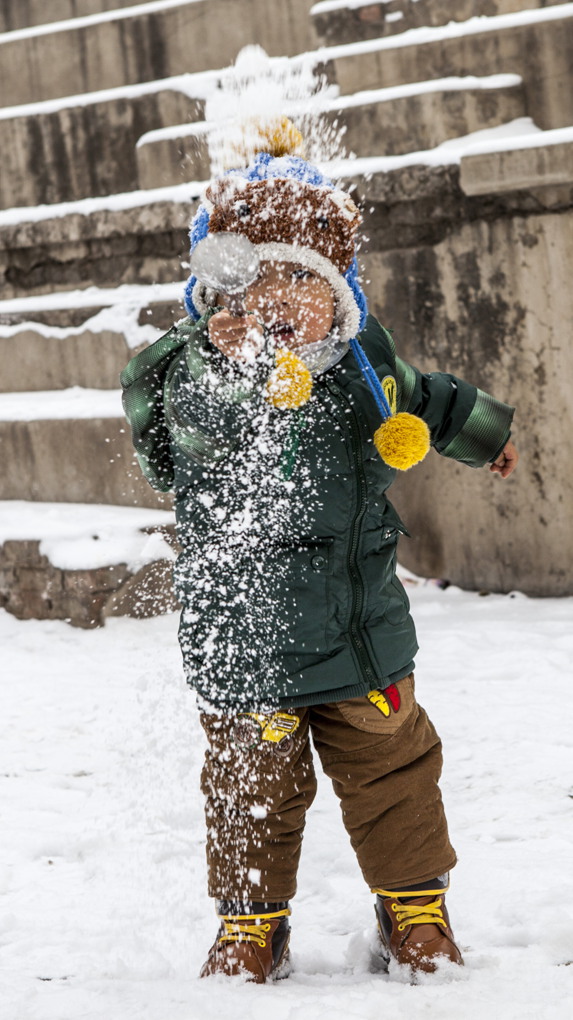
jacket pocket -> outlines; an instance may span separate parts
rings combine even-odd
[[[279,645],[281,652],[289,654],[313,654],[327,652],[332,641],[333,621],[329,606],[330,586],[333,564],[332,548],[334,539],[318,538],[281,548],[278,554],[278,578],[281,591],[280,606]]]

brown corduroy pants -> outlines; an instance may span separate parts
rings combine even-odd
[[[415,699],[413,674],[398,682],[386,696],[380,709],[366,697],[290,710],[300,721],[287,750],[263,738],[250,749],[237,743],[237,714],[201,713],[201,720],[209,741],[202,776],[202,788],[206,801],[208,882],[210,896],[218,899],[278,902],[293,898],[306,813],[314,798],[316,786],[309,735],[341,803],[343,821],[366,882],[372,888],[403,888],[429,880],[451,869],[457,860],[449,839],[438,782],[442,765],[441,742],[432,724]]]

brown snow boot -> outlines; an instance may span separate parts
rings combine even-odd
[[[463,966],[463,959],[454,939],[445,904],[445,894],[450,886],[446,882],[442,887],[439,879],[433,883],[426,883],[408,890],[395,890],[373,889],[377,895],[375,909],[382,948],[382,954],[387,963],[391,956],[401,964],[411,967],[412,971],[434,972],[441,960],[446,959]]]
[[[287,903],[254,903],[232,904],[226,900],[218,904],[218,914],[221,924],[217,939],[211,948],[200,973],[201,978],[216,974],[231,976],[244,975],[248,981],[259,983],[286,977],[290,973],[289,947],[290,927],[287,920],[291,912]]]

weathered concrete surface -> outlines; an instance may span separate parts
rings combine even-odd
[[[447,140],[505,123],[525,115],[523,90],[520,85],[494,89],[473,88],[427,92],[383,102],[355,104],[320,115],[316,120],[316,130],[320,131],[321,121],[343,129],[342,143],[348,152],[358,153],[361,157],[402,154],[432,148]],[[140,188],[155,188],[187,180],[207,180],[210,174],[208,135],[203,124],[198,123],[193,130],[184,129],[179,137],[141,139],[137,149],[137,160]]]
[[[443,576],[463,587],[501,591],[520,589],[532,595],[564,595],[573,593],[570,563],[573,553],[571,447],[571,406],[570,381],[573,376],[573,350],[568,337],[573,316],[573,292],[569,281],[573,252],[573,203],[568,212],[501,216],[462,223],[449,229],[443,239],[434,245],[372,253],[365,259],[373,312],[388,326],[395,328],[399,354],[422,369],[450,371],[518,407],[513,436],[523,458],[515,475],[505,483],[485,470],[473,471],[430,454],[426,462],[399,478],[393,490],[396,503],[415,537],[401,542],[400,561],[424,575]]]
[[[327,45],[344,44],[353,41],[367,40],[401,33],[418,27],[447,25],[451,21],[462,22],[476,16],[494,16],[524,10],[532,10],[562,4],[568,0],[388,0],[384,3],[366,3],[357,7],[349,7],[312,14],[315,30],[320,40]],[[403,15],[396,19],[397,14]]]
[[[56,567],[40,552],[40,540],[10,541],[0,545],[0,607],[21,619],[65,619],[74,626],[90,628],[102,625],[108,616],[123,616],[148,617],[175,610],[177,606],[172,587],[172,563],[167,560],[158,560],[132,573],[125,564],[115,564],[95,569],[65,570]]]
[[[573,90],[571,86],[571,68],[573,64],[573,15],[569,14],[552,20],[500,28],[495,32],[479,32],[409,45],[389,46],[390,40],[385,40],[383,48],[356,55],[339,56],[325,67],[329,77],[338,83],[343,94],[351,94],[358,91],[451,76],[472,74],[482,76],[502,73],[517,73],[523,77],[527,112],[542,129],[559,128],[573,123]]]
[[[85,215],[76,213],[39,220],[31,220],[9,225],[0,225],[0,288],[3,299],[82,288],[92,285],[104,287],[130,283],[140,284],[166,283],[185,278],[186,273],[181,264],[188,256],[188,225],[196,207],[197,201],[190,192],[189,203],[157,202],[134,208],[100,211]]]
[[[66,337],[46,336],[27,328],[10,337],[0,337],[0,362],[2,366],[0,381],[0,393],[53,390],[76,386],[92,388],[113,389],[119,386],[119,375],[131,355],[123,335],[107,330],[97,333],[89,331]]]
[[[135,460],[127,423],[122,419],[107,418],[99,419],[71,419],[0,422],[0,455],[3,466],[0,488],[0,498],[5,500],[18,499],[53,502],[106,503],[125,506],[141,506],[156,509],[171,509],[171,497],[155,492],[144,479]]]
[[[0,32],[6,32],[43,24],[99,13],[105,11],[116,9],[120,1],[122,8],[137,5],[145,0],[3,0],[0,10]]]
[[[138,188],[135,148],[138,138],[144,133],[156,128],[198,120],[204,115],[204,103],[174,90],[165,90],[132,97],[68,107],[52,113],[33,114],[0,120],[0,149],[2,153],[3,171],[0,177],[0,208],[56,203],[129,191]]]
[[[68,29],[11,39],[8,34],[0,40],[0,93],[4,107],[163,78],[178,74],[220,68],[231,64],[241,48],[249,44],[259,44],[271,55],[293,55],[312,48],[314,37],[309,11],[313,0],[281,0],[280,4],[261,0],[193,0],[180,6],[133,14],[127,9],[120,17],[82,27],[71,25]]]
[[[551,185],[573,185],[573,141],[557,144],[470,155],[461,159],[460,183],[463,190],[467,195],[495,194],[509,191],[545,188]]]

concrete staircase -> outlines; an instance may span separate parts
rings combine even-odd
[[[562,551],[571,542],[566,510],[573,492],[560,464],[549,421],[570,414],[566,381],[571,372],[569,348],[559,342],[564,322],[573,318],[566,268],[572,259],[573,152],[571,68],[573,59],[573,5],[522,0],[400,0],[371,4],[333,0],[313,6],[308,0],[166,0],[117,11],[103,0],[76,0],[71,21],[50,26],[45,7],[66,19],[72,0],[46,5],[31,2],[28,27],[16,20],[17,3],[5,4],[8,32],[0,39],[6,108],[0,112],[0,144],[8,156],[0,192],[0,352],[3,366],[0,399],[0,442],[4,463],[1,500],[35,502],[41,514],[45,502],[126,508],[169,509],[170,500],[152,491],[138,473],[121,411],[116,379],[135,347],[152,340],[183,314],[189,221],[209,173],[205,98],[230,72],[227,66],[245,42],[259,42],[272,54],[289,55],[292,68],[312,66],[329,85],[304,106],[304,130],[327,123],[342,134],[347,157],[330,168],[355,189],[364,209],[366,235],[363,262],[372,309],[401,339],[400,354],[422,367],[454,371],[520,407],[520,438],[527,454],[521,476],[501,493],[496,478],[432,459],[396,484],[399,504],[417,537],[400,554],[407,567],[470,587],[560,595],[572,590]],[[37,594],[8,599],[7,584],[21,588],[33,536],[28,528],[19,571],[16,544],[9,545],[9,567],[0,559],[0,601],[21,615],[62,615],[62,602]],[[74,623],[101,623],[111,599],[117,611],[136,611],[138,583],[125,563],[96,611],[89,611],[89,584],[82,580],[84,607]],[[167,561],[152,580],[169,605]],[[428,524],[428,507],[440,508]]]

